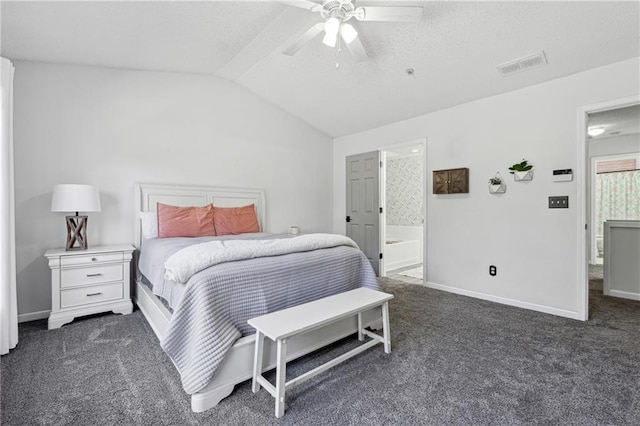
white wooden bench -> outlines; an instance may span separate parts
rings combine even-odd
[[[275,415],[279,418],[285,414],[285,391],[290,388],[321,373],[379,343],[383,343],[385,353],[391,353],[388,301],[395,296],[366,288],[359,288],[353,290],[254,318],[247,322],[256,329],[255,351],[252,389],[254,393],[258,392],[261,384],[275,399]],[[287,382],[286,375],[287,338],[317,329],[352,315],[358,315],[358,340],[363,341],[366,334],[371,340],[324,364]],[[262,376],[264,335],[277,343],[276,386],[273,385]],[[364,329],[362,325],[362,312],[380,306],[382,310],[383,336],[374,333]]]

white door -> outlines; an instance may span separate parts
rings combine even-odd
[[[380,244],[380,207],[379,192],[380,170],[380,151],[370,152],[346,157],[346,235],[354,240],[370,261],[375,271],[379,276],[381,255]]]

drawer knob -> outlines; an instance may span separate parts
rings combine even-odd
[[[90,277],[95,277],[102,276],[102,273],[95,273],[93,274],[88,274],[85,276]]]
[[[100,292],[96,292],[98,293],[92,293],[86,295],[88,296],[97,296],[103,294]]]
[[[95,257],[94,256],[91,260],[95,262],[96,261],[97,261],[99,260]]]

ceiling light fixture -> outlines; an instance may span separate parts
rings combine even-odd
[[[348,44],[354,41],[358,34],[354,27],[350,24],[346,23],[342,23],[340,30],[340,33],[344,41]]]
[[[353,4],[358,0],[278,0],[279,2],[319,14],[323,21],[314,24],[287,48],[282,52],[291,56],[297,52],[307,43],[324,31],[323,40],[324,44],[339,51],[344,43],[355,62],[361,62],[369,57],[360,39],[360,35],[354,26],[357,21],[366,22],[370,21],[385,22],[418,22],[422,20],[423,6],[357,6]]]
[[[340,30],[340,22],[336,17],[331,17],[326,21],[324,25],[325,35],[323,39],[324,44],[331,47],[335,47],[339,30]]]
[[[597,127],[593,128],[589,128],[588,131],[588,135],[593,137],[598,136],[604,133],[605,131],[606,130],[602,127]]]

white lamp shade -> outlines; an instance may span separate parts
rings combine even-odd
[[[94,212],[101,211],[101,206],[98,188],[92,185],[70,184],[60,184],[54,186],[51,206],[51,212]]]
[[[337,35],[340,28],[340,22],[337,18],[333,17],[330,17],[325,23],[324,28],[326,33],[330,34]]]
[[[323,39],[324,44],[331,47],[335,47],[337,40],[338,33],[340,28],[340,21],[336,18],[332,17],[327,20],[324,25],[325,35]]]
[[[347,23],[343,24],[340,29],[340,33],[345,42],[348,44],[354,41],[358,34],[354,27],[351,25]]]
[[[326,32],[323,41],[324,44],[330,47],[335,47],[337,40],[337,34]]]

